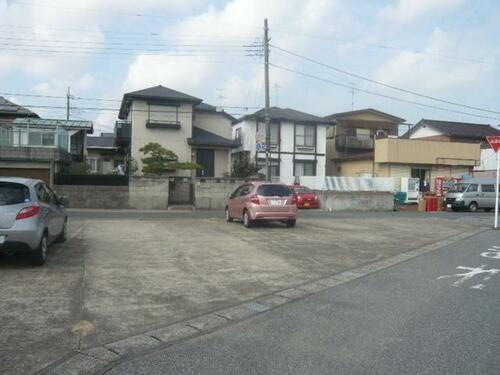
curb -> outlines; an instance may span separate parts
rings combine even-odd
[[[230,307],[166,326],[89,349],[75,351],[73,355],[67,356],[36,373],[42,375],[65,375],[70,374],[81,375],[104,374],[119,363],[172,345],[178,342],[206,334],[228,325],[239,322],[279,307],[283,305],[360,278],[457,242],[491,229],[482,227],[481,228],[439,241],[435,243],[388,258],[373,262],[363,266],[270,294]]]

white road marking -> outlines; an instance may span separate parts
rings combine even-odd
[[[482,281],[490,280],[493,275],[500,273],[500,269],[485,269],[486,265],[483,265],[479,267],[467,267],[461,266],[455,267],[460,270],[466,270],[470,272],[459,273],[452,275],[446,275],[438,277],[437,279],[453,278],[454,277],[459,278],[451,285],[457,287],[458,287],[466,281],[470,280],[476,276],[485,274]],[[473,285],[470,289],[483,289],[485,284],[478,283],[480,284]]]
[[[82,232],[83,228],[84,227],[81,227],[79,228],[69,236],[69,239],[73,239],[74,238],[79,234]]]
[[[494,259],[499,259],[500,261],[500,246],[494,246],[490,248],[489,247],[488,251],[484,252],[483,251],[480,255],[484,257]]]

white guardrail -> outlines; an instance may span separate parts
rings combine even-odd
[[[369,177],[334,177],[302,176],[298,178],[301,184],[315,190],[351,192],[361,191],[384,192],[395,192],[395,182],[393,177],[377,177],[373,178]],[[281,179],[283,183],[291,184],[295,181],[295,177],[290,179]]]

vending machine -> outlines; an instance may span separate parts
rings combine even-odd
[[[405,203],[418,203],[419,199],[419,192],[420,180],[419,178],[403,177],[401,179],[401,192],[407,193],[406,194],[406,198]]]

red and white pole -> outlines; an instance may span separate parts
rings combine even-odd
[[[495,205],[495,213],[494,228],[497,229],[498,227],[498,222],[499,200],[499,195],[500,173],[500,136],[490,136],[486,137],[489,144],[496,154],[497,161],[496,180],[496,186],[495,190],[496,194]]]
[[[494,229],[498,228],[498,221],[499,201],[499,195],[500,175],[500,152],[496,151],[497,166],[496,175],[496,191],[495,212],[495,216]]]

